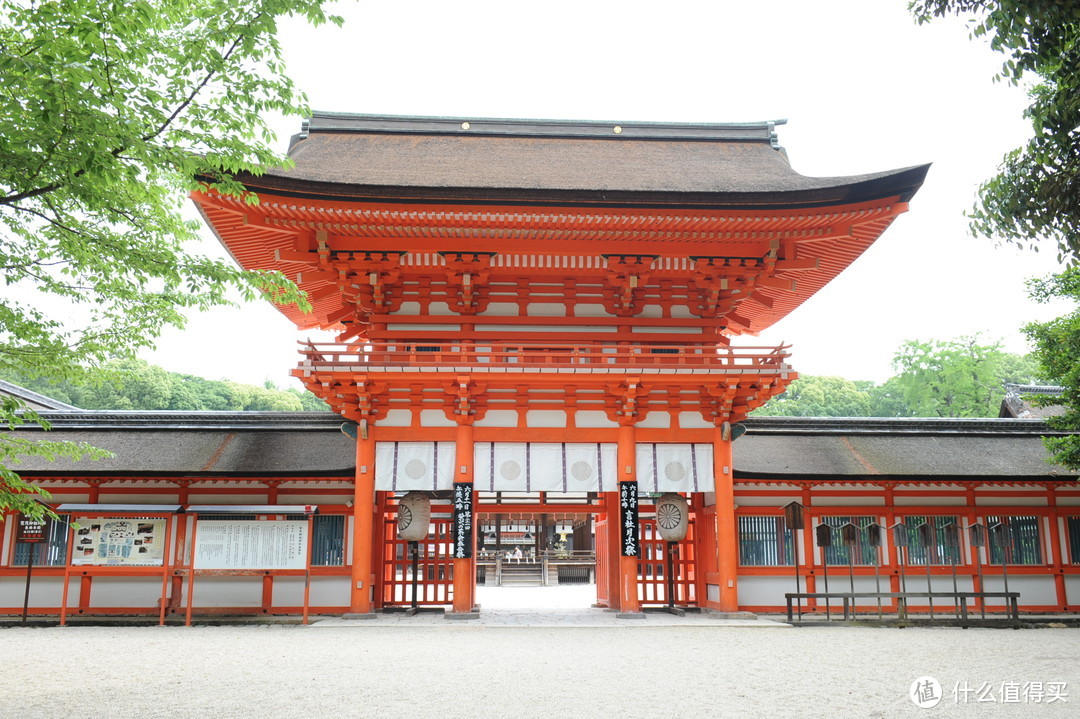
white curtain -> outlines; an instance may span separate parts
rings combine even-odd
[[[482,491],[561,492],[615,491],[616,445],[611,443],[476,443],[475,448],[475,489]]]
[[[382,491],[407,491],[416,490],[427,491],[452,489],[456,460],[456,446],[454,442],[376,442],[375,489]]]
[[[638,443],[636,447],[637,475],[640,491],[651,493],[713,491],[713,445],[706,444]]]

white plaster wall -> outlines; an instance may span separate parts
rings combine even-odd
[[[589,317],[598,318],[602,317],[606,318],[611,316],[607,311],[603,304],[595,303],[583,303],[581,304],[575,304],[573,308],[573,316],[578,317]]]
[[[1068,604],[1080,604],[1080,576],[1072,575],[1066,575],[1064,579],[1065,585],[1066,597]]]
[[[640,318],[661,318],[663,315],[663,308],[659,305],[645,305],[642,309],[635,317]]]
[[[738,603],[743,606],[751,605],[760,606],[764,605],[781,606],[785,604],[784,593],[795,591],[794,569],[789,577],[757,576],[738,576]],[[805,591],[805,583],[802,590]]]
[[[388,410],[386,417],[377,422],[378,426],[397,427],[411,427],[413,414],[411,410],[401,409]]]
[[[678,327],[634,326],[631,328],[633,333],[650,334],[670,333],[675,334],[690,334],[697,335],[702,334],[704,328],[698,327]]]
[[[812,507],[837,506],[885,506],[884,496],[831,496],[827,493],[814,493],[812,496]],[[740,500],[740,503],[745,503]]]
[[[132,607],[139,608],[158,607],[162,589],[161,578],[110,577],[98,576],[93,579],[90,595],[90,608]]]
[[[784,506],[793,501],[797,501],[801,502],[801,495],[795,494],[788,496],[740,496],[736,491],[735,501],[738,506],[748,506],[775,507],[779,508]]]
[[[460,331],[460,325],[446,324],[392,323],[387,326],[388,331],[428,331],[433,332],[438,331],[455,332]],[[449,311],[441,313],[433,311],[431,314],[449,314]],[[443,303],[444,308],[446,303]]]
[[[163,488],[161,494],[132,494],[114,493],[110,491],[103,490],[99,496],[99,504],[175,504],[179,503],[178,496],[175,491],[171,492]]]
[[[422,427],[456,427],[456,423],[447,418],[445,413],[442,410],[430,409],[420,411],[420,422]]]
[[[261,576],[247,577],[230,577],[196,576],[192,606],[196,608],[204,607],[260,607],[262,602],[262,580]],[[188,591],[185,583],[184,592]]]
[[[679,412],[679,424],[682,429],[709,429],[715,426],[711,423],[706,421],[700,412]],[[737,444],[734,449],[737,458]]]
[[[894,506],[898,507],[905,506],[966,506],[966,501],[964,497],[960,496],[936,496],[930,491],[926,491],[926,493],[920,496],[895,496],[894,501]]]
[[[546,317],[566,317],[566,306],[562,303],[531,303],[527,305],[527,310],[526,314],[529,316]]]
[[[249,488],[257,491],[254,494],[244,495],[210,494],[190,494],[188,502],[190,504],[227,505],[248,504],[266,504],[266,488],[254,486]]]
[[[1010,575],[1008,579],[1008,591],[1020,592],[1019,605],[1057,605],[1056,593],[1052,576],[1024,576]],[[1000,575],[985,576],[986,591],[1004,591],[1004,578]],[[998,599],[991,599],[990,602],[995,603],[1002,601]]]
[[[331,606],[348,606],[350,602],[350,579],[346,577],[312,577],[309,601],[309,607],[313,608]],[[273,582],[272,606],[303,606],[304,577],[276,577]]]
[[[16,521],[0,521],[0,548],[5,548],[7,551],[0,551],[0,566],[8,566],[14,549],[13,537]]]
[[[479,332],[495,332],[499,333],[518,332],[550,332],[586,334],[613,333],[617,331],[617,327],[605,326],[564,326],[543,324],[539,325],[491,325],[479,324],[474,328]],[[568,343],[575,340],[567,340]]]
[[[405,315],[418,315],[420,312],[420,303],[415,301],[406,301],[401,303],[400,308],[395,312],[390,314]]]
[[[320,506],[342,504],[353,499],[352,487],[346,490],[342,490],[341,494],[335,495],[322,494],[318,495],[284,494],[279,497],[279,504],[298,505],[311,505]]]
[[[529,428],[561,428],[566,426],[567,422],[566,412],[562,410],[528,410],[526,413],[526,423]]]
[[[30,607],[59,607],[62,601],[63,583],[63,577],[32,577],[30,587]],[[17,608],[21,609],[23,605],[25,589],[25,573],[21,576],[0,578],[0,607]],[[68,599],[68,606],[78,606],[80,582],[78,578],[73,577],[71,583]]]
[[[575,412],[575,425],[579,428],[613,428],[618,427],[617,422],[611,421],[603,411],[587,410],[583,410]]]
[[[636,423],[636,427],[643,428],[668,429],[671,425],[671,413],[664,411],[651,411],[646,415],[645,419]]]
[[[474,427],[499,427],[508,428],[517,427],[518,421],[518,412],[514,410],[489,410],[482,419],[474,422]]]
[[[1045,497],[1009,497],[987,496],[976,493],[975,506],[1036,506],[1045,507],[1047,504]]]
[[[502,302],[491,302],[484,311],[476,316],[494,316],[498,317],[515,316],[518,314],[518,306],[516,303]]]

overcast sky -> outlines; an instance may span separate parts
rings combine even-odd
[[[565,119],[723,122],[789,119],[777,132],[796,171],[809,176],[852,175],[933,162],[928,179],[909,207],[876,244],[835,281],[762,336],[737,338],[736,345],[792,343],[794,367],[803,373],[882,381],[892,374],[891,357],[903,339],[949,338],[980,332],[1019,353],[1027,350],[1018,329],[1027,321],[1052,317],[1064,308],[1037,306],[1025,298],[1024,279],[1058,270],[1053,247],[1023,252],[969,236],[964,211],[970,209],[978,184],[992,175],[1004,152],[1023,143],[1030,129],[1021,116],[1026,101],[1023,90],[991,81],[1002,60],[956,19],[918,27],[907,12],[905,0],[844,0],[745,2],[549,0],[535,5],[488,0],[459,3],[430,0],[338,4],[347,21],[342,29],[286,23],[282,36],[290,72],[317,110],[359,113]],[[148,359],[171,370],[252,383],[287,383],[301,335],[269,305],[250,305],[194,317],[186,331],[168,334]],[[274,119],[283,151],[301,119]],[[220,252],[208,230],[208,251]]]

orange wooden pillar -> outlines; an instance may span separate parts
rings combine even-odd
[[[472,524],[473,530],[469,539],[469,558],[453,558],[453,591],[452,612],[457,613],[471,613],[475,605],[475,580],[476,576],[475,559],[476,493],[472,492],[471,502],[473,514]],[[471,423],[458,422],[456,436],[456,465],[454,475],[454,484],[466,483],[473,487],[474,475],[474,433]]]
[[[357,439],[355,484],[353,502],[353,541],[350,608],[350,613],[357,614],[371,613],[373,607],[374,569],[373,564],[375,493],[375,441],[372,427],[360,431]]]
[[[641,612],[638,588],[639,556],[622,556],[622,537],[626,530],[622,525],[622,512],[617,512],[613,535],[618,556],[619,578],[618,606],[621,613],[637,613]],[[636,434],[634,425],[620,425],[618,432],[617,456],[618,482],[637,482],[636,471]],[[640,530],[636,530],[638,534],[638,549],[640,553]],[[616,494],[616,502],[620,501]]]
[[[714,440],[714,481],[716,520],[717,561],[719,584],[719,610],[725,612],[738,612],[737,572],[738,568],[738,539],[734,497],[731,426],[729,422],[725,422],[716,429]]]
[[[613,610],[619,610],[621,606],[621,543],[619,497],[618,491],[611,491],[603,494],[606,515],[605,524],[604,543],[597,547],[597,552],[603,552],[605,559],[603,564],[604,576],[604,588],[606,592],[606,606]]]

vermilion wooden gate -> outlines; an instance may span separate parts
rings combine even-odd
[[[642,518],[640,522],[641,534],[641,555],[638,567],[638,596],[642,605],[666,605],[668,601],[668,561],[669,543],[663,540],[656,529],[655,520]],[[696,544],[694,534],[697,525],[692,515],[689,525],[687,535],[682,541],[675,543],[671,558],[674,578],[674,603],[680,606],[699,605],[695,580]]]
[[[417,542],[415,596],[417,606],[447,605],[453,602],[453,569],[451,519],[447,518],[432,518],[430,531],[426,539]],[[381,596],[383,607],[409,606],[413,603],[414,591],[413,559],[409,552],[409,543],[397,538],[397,525],[396,506],[390,506],[383,518],[383,535]]]

